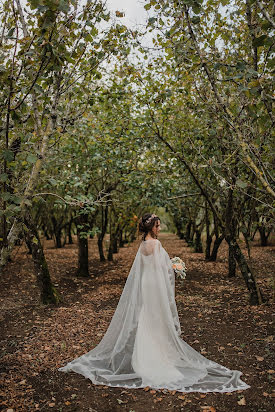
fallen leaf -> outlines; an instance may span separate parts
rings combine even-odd
[[[258,356],[256,356],[256,359],[259,361],[264,361],[264,357]]]
[[[243,397],[238,401],[236,402],[240,405],[246,405],[246,402],[245,397]]]
[[[179,394],[178,399],[183,400],[185,399],[185,395],[180,395]]]
[[[163,398],[161,397],[157,398],[156,398],[153,400],[155,404],[156,403],[162,401]]]
[[[150,390],[150,391],[151,394],[155,394],[156,392],[156,390]]]
[[[55,403],[49,403],[48,406],[52,408],[53,407],[55,406]]]
[[[267,370],[267,373],[272,374],[274,374],[275,372],[275,370]]]
[[[127,401],[124,401],[120,399],[117,399],[117,401],[120,405],[121,404],[127,403]]]
[[[213,406],[209,406],[205,405],[207,406],[201,406],[201,410],[202,408],[204,412],[216,412],[216,410]]]

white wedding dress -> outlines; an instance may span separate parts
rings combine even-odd
[[[102,340],[95,348],[59,369],[64,372],[74,371],[90,379],[93,383],[118,387],[139,388],[149,386],[154,389],[165,388],[182,392],[227,392],[246,389],[250,387],[239,378],[243,374],[236,370],[231,370],[204,357],[180,338],[181,330],[175,300],[175,278],[170,259],[167,253],[157,239],[142,241],[126,282],[117,307],[110,324]]]

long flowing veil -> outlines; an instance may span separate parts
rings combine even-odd
[[[74,371],[88,378],[95,384],[132,388],[137,388],[149,386],[153,388],[164,388],[186,392],[227,392],[250,388],[240,378],[241,372],[229,369],[204,357],[180,338],[181,330],[175,300],[175,278],[169,256],[157,239],[142,241],[132,266],[116,309],[110,324],[104,336],[98,345],[87,353],[70,362],[59,370],[65,372]]]

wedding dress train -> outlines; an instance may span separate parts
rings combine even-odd
[[[140,388],[148,386],[155,389],[165,388],[182,392],[227,392],[246,389],[251,387],[240,379],[242,372],[235,370],[231,370],[213,361],[207,359],[180,338],[181,330],[175,300],[175,278],[170,259],[166,251],[157,239],[142,241],[126,282],[117,307],[110,324],[101,342],[89,352],[70,362],[59,370],[65,372],[74,371],[88,378],[95,384],[132,388]]]

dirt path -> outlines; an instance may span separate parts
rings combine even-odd
[[[247,303],[247,294],[241,276],[228,280],[226,269],[226,245],[222,245],[218,261],[206,263],[202,254],[195,254],[173,235],[163,235],[159,238],[170,256],[181,256],[186,263],[189,275],[183,285],[176,283],[176,299],[183,333],[182,338],[207,357],[226,366],[243,371],[243,379],[252,387],[246,391],[223,394],[186,394],[138,389],[129,391],[124,389],[96,386],[80,375],[73,373],[65,374],[57,371],[58,367],[93,348],[101,339],[112,317],[138,246],[139,242],[121,249],[113,263],[99,263],[95,240],[90,240],[90,265],[91,279],[79,279],[75,276],[77,257],[76,245],[71,245],[59,250],[54,249],[51,241],[45,242],[46,253],[53,278],[65,301],[57,307],[51,306],[44,307],[39,303],[33,267],[30,258],[22,246],[18,248],[0,281],[0,304],[1,361],[0,372],[2,387],[0,391],[2,409],[6,411],[114,412],[118,411],[137,412],[163,411],[184,412],[192,411],[227,412],[236,411],[263,412],[272,411],[272,383],[274,376],[274,341],[272,333],[272,307],[269,303],[258,307],[250,307]],[[274,264],[274,247],[261,248],[254,245],[253,250],[253,265],[258,275],[259,283],[270,302],[271,286],[270,281]]]

